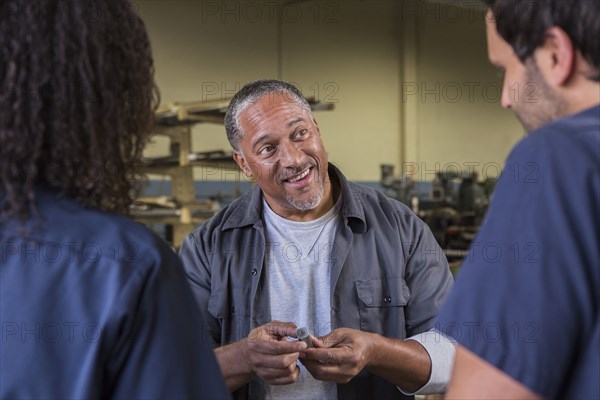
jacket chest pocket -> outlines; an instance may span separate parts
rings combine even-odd
[[[240,317],[250,317],[250,289],[249,285],[244,287],[222,288],[211,293],[208,304],[208,311],[214,317],[218,319],[224,319]]]
[[[245,288],[241,288],[221,289],[211,293],[208,303],[208,312],[219,321],[219,330],[211,333],[215,341],[219,345],[224,345],[232,343],[246,337],[249,333],[250,329],[250,307],[248,298],[250,297],[250,288]]]
[[[405,319],[404,308],[408,303],[411,297],[409,289],[403,278],[377,278],[368,280],[356,280],[355,284],[359,301],[360,325],[361,330],[380,334],[391,335],[396,335],[400,334],[405,337]],[[399,339],[404,339],[404,337],[396,337]]]

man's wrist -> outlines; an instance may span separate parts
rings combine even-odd
[[[249,356],[248,339],[243,339],[231,344],[215,348],[215,355],[223,376],[230,391],[233,392],[247,383],[254,378],[255,374],[251,364]]]
[[[367,369],[376,368],[382,366],[384,363],[385,352],[386,346],[385,342],[386,338],[380,335],[373,333],[369,333],[370,337],[368,338],[369,342],[369,346],[368,355],[366,366]]]
[[[247,338],[243,338],[245,339],[240,340],[240,354],[243,364],[246,368],[244,369],[244,373],[248,375],[253,377],[255,373],[252,365],[250,359],[248,343],[249,345],[249,339]]]

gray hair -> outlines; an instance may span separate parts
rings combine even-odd
[[[236,151],[240,151],[239,147],[239,143],[244,134],[241,129],[239,119],[240,114],[248,107],[258,101],[266,95],[282,94],[290,101],[298,103],[301,107],[305,109],[312,115],[311,107],[298,88],[291,84],[283,81],[275,80],[259,80],[247,84],[233,97],[228,107],[225,117],[225,127],[228,139],[231,145]]]

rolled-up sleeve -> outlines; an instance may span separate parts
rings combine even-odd
[[[428,382],[416,392],[410,393],[405,392],[400,389],[401,392],[407,395],[425,395],[445,392],[451,376],[456,349],[455,341],[434,330],[430,330],[416,335],[407,339],[416,341],[422,345],[428,353],[431,361],[431,374]]]

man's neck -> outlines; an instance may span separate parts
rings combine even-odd
[[[589,79],[592,73],[588,68],[584,71],[576,74],[575,73],[568,88],[565,88],[562,96],[564,100],[564,106],[562,118],[579,113],[600,104],[600,82]]]
[[[565,108],[563,117],[574,115],[596,106],[600,105],[600,99],[596,99],[589,97],[591,98],[582,99],[575,102],[567,103]],[[600,85],[597,90],[598,90],[600,94]]]

